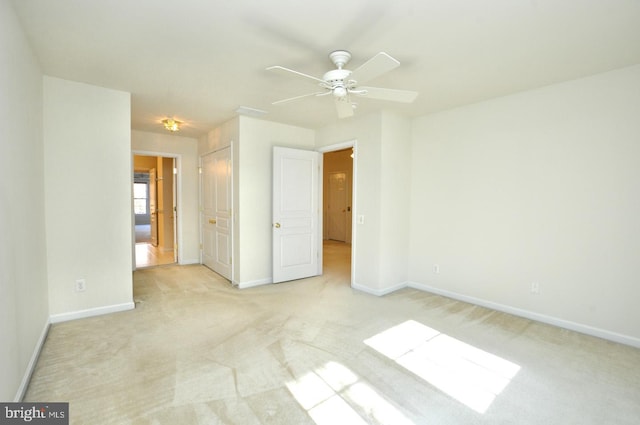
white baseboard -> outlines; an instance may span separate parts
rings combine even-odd
[[[245,289],[249,288],[263,285],[272,284],[273,280],[270,278],[266,278],[264,279],[257,280],[246,282],[233,282],[233,285],[238,287],[240,289]]]
[[[135,309],[135,304],[133,301],[125,303],[82,310],[67,313],[55,314],[50,316],[50,323],[56,323],[102,315],[112,313]]]
[[[390,287],[383,288],[379,289],[375,289],[353,282],[351,285],[352,288],[362,292],[377,296],[383,296],[404,288],[408,286],[408,282],[399,283]]]
[[[630,336],[562,319],[518,308],[489,301],[433,287],[428,285],[415,282],[408,282],[407,286],[411,288],[444,296],[450,298],[499,311],[566,329],[597,337],[619,343],[635,347],[640,348],[640,338]]]
[[[24,374],[20,385],[14,398],[14,402],[21,402],[25,396],[31,377],[33,373],[43,346],[47,336],[50,326],[50,321],[48,318],[44,326],[30,359]]]
[[[200,260],[198,259],[188,259],[186,260],[181,260],[177,263],[180,265],[189,265],[198,264],[202,264]]]

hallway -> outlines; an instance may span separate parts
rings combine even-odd
[[[160,247],[155,247],[149,243],[143,243],[135,243],[135,249],[136,269],[171,264],[175,263],[173,251],[163,251]]]

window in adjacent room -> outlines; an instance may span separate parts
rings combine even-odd
[[[148,214],[148,183],[134,183],[134,213],[144,215]]]

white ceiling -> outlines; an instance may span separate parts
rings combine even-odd
[[[182,136],[196,137],[235,116],[239,105],[268,110],[267,119],[316,129],[337,120],[332,100],[324,96],[272,107],[272,101],[316,91],[313,83],[264,71],[267,66],[279,65],[320,77],[333,66],[326,55],[336,49],[347,49],[354,55],[347,68],[353,69],[381,50],[400,60],[402,66],[367,85],[420,91],[417,99],[411,106],[361,98],[356,114],[387,108],[414,116],[640,63],[640,0],[334,0],[312,1],[280,0],[13,0],[14,6],[46,75],[132,92],[132,127],[137,130],[161,132],[160,120],[170,116],[186,122]]]

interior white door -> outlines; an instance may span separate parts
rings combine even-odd
[[[232,192],[230,147],[203,156],[201,160],[202,174],[202,258],[203,264],[227,279],[231,279],[232,245]]]
[[[273,157],[273,282],[276,283],[318,275],[322,274],[322,263],[320,207],[321,180],[322,156],[318,152],[278,147],[274,147]]]
[[[332,240],[346,242],[347,204],[347,174],[344,172],[331,172],[328,176],[328,186],[327,227],[328,238]]]

